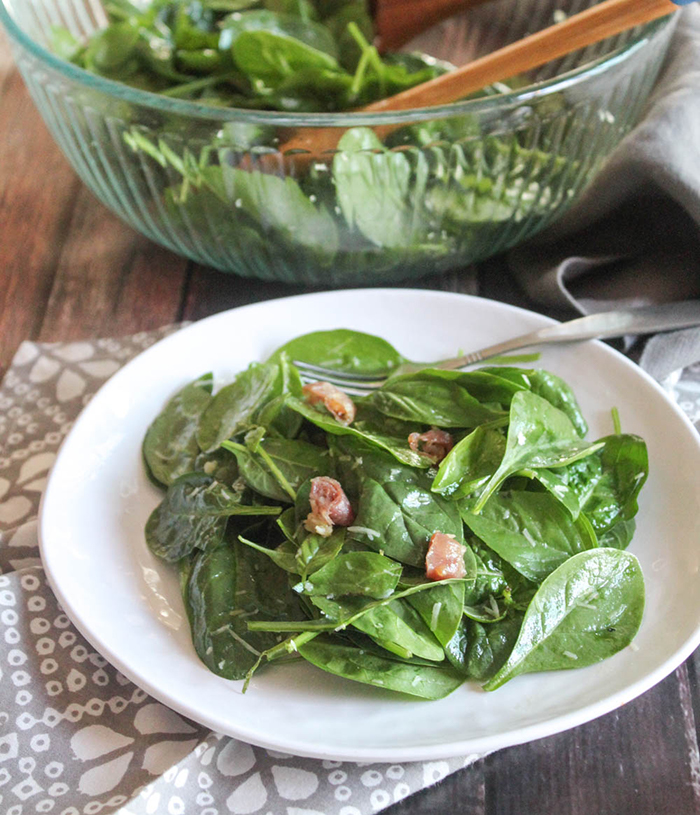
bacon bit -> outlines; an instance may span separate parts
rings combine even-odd
[[[430,458],[436,463],[441,462],[447,455],[454,446],[454,441],[450,433],[433,427],[432,429],[422,434],[416,433],[411,433],[408,438],[410,448],[416,452],[422,453]]]
[[[431,536],[429,548],[426,557],[426,575],[429,580],[442,580],[452,578],[462,578],[466,576],[466,571],[464,563],[464,554],[467,548],[458,542],[453,535],[446,534],[438,531]]]
[[[334,526],[347,527],[351,526],[355,518],[355,514],[349,501],[340,483],[334,479],[325,476],[312,479],[309,498],[311,507],[311,511],[303,524],[308,531],[326,537],[331,536]]]
[[[314,382],[303,386],[303,394],[311,405],[322,403],[335,419],[346,426],[351,424],[354,420],[356,413],[355,405],[348,395],[333,385],[327,382]]]

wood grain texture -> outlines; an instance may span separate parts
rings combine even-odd
[[[111,215],[78,181],[41,122],[17,73],[12,69],[6,46],[0,41],[0,371],[7,366],[20,341],[28,338],[54,340],[125,334],[182,319],[198,319],[230,307],[303,292],[303,288],[245,280],[198,267],[146,241]],[[574,730],[544,740],[504,750],[389,808],[388,815],[628,815],[700,815],[700,762],[698,744],[700,655],[695,656],[682,668],[651,691],[616,712]],[[503,261],[497,258],[472,269],[406,283],[411,287],[478,293],[528,307],[528,299],[508,275]]]
[[[10,356],[23,339],[38,336],[49,291],[61,248],[66,236],[79,182],[51,138],[35,109],[16,70],[4,57],[0,62],[0,105],[0,248],[0,371],[7,363]]]
[[[181,292],[186,275],[187,261],[149,242],[120,221],[98,202],[87,189],[81,186],[75,197],[71,216],[56,266],[39,335],[39,339],[94,337],[104,333],[106,325],[114,326],[119,334],[151,329],[177,321],[180,315]]]
[[[398,49],[425,30],[457,12],[485,2],[485,0],[374,0],[374,16],[377,33],[377,43],[380,51],[389,51]]]

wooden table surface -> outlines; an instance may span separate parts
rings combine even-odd
[[[150,243],[115,218],[83,186],[50,137],[13,65],[7,44],[0,33],[0,375],[4,373],[19,343],[26,339],[48,341],[123,335],[183,320],[193,320],[246,303],[299,293],[303,288],[244,280],[202,268]],[[442,783],[387,810],[390,815],[550,815],[648,815],[700,813],[700,758],[696,720],[700,710],[697,655],[652,690],[615,712],[566,733],[498,752],[446,779]],[[522,302],[496,260],[475,271],[481,294]],[[410,284],[419,287],[474,292],[475,275],[465,271]]]

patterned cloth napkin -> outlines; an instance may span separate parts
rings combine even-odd
[[[71,424],[100,385],[130,359],[172,331],[173,327],[116,340],[49,344],[23,343],[0,388],[0,812],[9,815],[52,812],[56,815],[228,815],[367,815],[381,810],[478,759],[478,755],[444,761],[387,765],[346,763],[305,759],[254,747],[211,731],[182,717],[150,698],[98,655],[70,623],[47,584],[38,553],[36,515],[48,471]]]

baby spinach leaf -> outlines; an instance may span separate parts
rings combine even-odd
[[[218,675],[230,679],[243,679],[258,659],[261,652],[277,644],[277,634],[248,630],[246,621],[252,617],[256,619],[298,619],[302,617],[297,600],[287,589],[286,574],[264,556],[238,543],[225,543],[210,551],[201,553],[196,557],[187,583],[186,600],[192,623],[193,642],[198,655],[208,668]]]
[[[272,433],[291,439],[296,437],[303,421],[301,416],[287,407],[286,401],[288,396],[301,397],[303,385],[298,370],[291,363],[287,355],[282,352],[276,360],[280,367],[281,379],[279,395],[275,397],[261,408],[256,417],[258,424],[267,428]]]
[[[432,491],[446,497],[455,499],[467,496],[486,483],[498,468],[505,454],[506,444],[505,435],[499,430],[487,425],[480,425],[457,443],[441,463],[431,487]]]
[[[602,547],[609,547],[623,550],[627,548],[631,542],[635,532],[636,526],[635,519],[619,521],[615,524],[607,531],[599,535],[599,545]]]
[[[465,605],[475,605],[487,600],[491,596],[500,596],[505,590],[509,589],[512,581],[508,569],[508,565],[492,550],[476,538],[469,538],[468,545],[472,552],[476,566],[476,573],[474,586],[465,592]]]
[[[213,374],[206,374],[185,387],[170,400],[164,409],[149,427],[143,442],[143,456],[153,477],[163,485],[168,486],[179,477],[198,469],[195,463],[200,452],[196,437],[197,428],[201,415],[210,403],[213,384]]]
[[[297,571],[297,564],[295,554],[295,546],[290,541],[286,540],[275,548],[269,548],[258,543],[240,534],[238,539],[240,543],[253,549],[266,556],[281,569],[288,573],[295,574]]]
[[[522,469],[559,467],[590,455],[601,447],[603,443],[593,443],[582,441],[569,418],[545,399],[527,391],[520,391],[513,396],[510,409],[510,420],[504,457],[498,469],[491,478],[474,508],[475,513],[480,512],[505,479]]]
[[[413,451],[408,445],[407,439],[394,438],[375,431],[365,426],[362,430],[341,424],[329,414],[313,407],[306,401],[291,397],[286,401],[289,406],[315,425],[331,435],[348,435],[364,440],[391,453],[398,461],[413,467],[427,468],[432,462],[426,457]]]
[[[639,436],[622,434],[607,437],[599,441],[604,446],[597,454],[601,464],[602,476],[596,482],[592,492],[583,506],[583,510],[597,531],[602,533],[611,529],[620,521],[628,521],[636,515],[638,509],[637,498],[648,476],[648,455],[645,443]]]
[[[334,530],[330,536],[325,537],[314,534],[306,535],[299,545],[295,553],[296,571],[301,577],[302,581],[306,581],[308,575],[312,575],[333,561],[340,552],[344,545],[346,537],[346,529],[339,528]]]
[[[550,493],[526,492],[502,492],[492,497],[479,516],[465,511],[462,517],[473,533],[529,580],[539,583],[573,554],[597,547],[597,539],[589,523],[583,517],[575,521],[562,505]]]
[[[501,405],[508,408],[514,394],[521,390],[528,390],[523,384],[505,377],[500,377],[492,371],[499,369],[482,369],[471,371],[448,370],[427,366],[406,375],[438,383],[449,383],[462,389],[479,402],[492,406]],[[413,366],[421,363],[408,363]]]
[[[299,575],[303,585],[307,580],[308,576],[313,574],[330,562],[339,554],[345,541],[345,529],[336,529],[330,537],[324,537],[313,534],[306,535],[299,545],[288,538],[275,548],[268,548],[242,536],[238,539],[244,544],[264,554],[285,571],[291,574]]]
[[[528,369],[509,367],[487,367],[480,370],[508,380],[515,384],[528,389],[533,393],[545,399],[568,416],[579,436],[583,438],[587,432],[588,428],[577,400],[570,386],[559,377],[548,371],[541,369]]]
[[[588,427],[571,387],[559,377],[548,371],[541,369],[534,369],[528,376],[531,391],[545,399],[568,416],[581,439],[587,434]]]
[[[578,495],[569,486],[567,478],[566,467],[555,470],[543,469],[533,470],[520,470],[516,476],[526,477],[540,483],[550,494],[563,505],[574,519],[580,516],[581,507]],[[580,461],[594,460],[594,456],[590,456]]]
[[[74,61],[78,59],[82,49],[80,41],[72,34],[70,30],[62,26],[52,25],[50,44],[52,53],[67,61]]]
[[[464,676],[468,675],[467,666],[468,640],[467,618],[462,617],[455,633],[451,640],[445,646],[445,654],[447,659],[454,669]]]
[[[470,677],[478,681],[484,681],[491,678],[503,665],[512,651],[521,628],[523,618],[523,614],[515,614],[495,623],[485,624],[470,620],[467,626],[467,641],[468,639],[466,666],[467,672]]]
[[[261,364],[253,363],[249,368],[238,374],[233,382],[220,390],[215,396],[201,417],[197,435],[197,441],[202,451],[211,452],[217,449],[224,441],[254,425],[257,414],[265,404],[277,395],[281,384],[279,366],[275,364]]]
[[[349,595],[360,595],[377,599],[384,599],[390,596],[396,587],[402,570],[400,564],[375,552],[352,552],[345,554],[339,554],[294,588],[298,592],[311,596],[343,597]]]
[[[508,606],[504,603],[499,604],[494,595],[489,595],[488,599],[477,605],[465,605],[463,609],[465,618],[476,622],[492,624],[504,619],[508,611]]]
[[[560,670],[592,665],[617,653],[632,641],[641,623],[644,604],[644,582],[638,561],[632,554],[614,549],[595,549],[572,556],[544,580],[526,611],[519,636],[507,661],[484,686],[486,690],[494,690],[519,674],[535,671]]]
[[[429,541],[434,532],[438,531],[454,536],[458,541],[463,542],[463,529],[458,506],[430,493],[428,478],[407,482],[388,475],[380,482],[368,477],[363,479],[358,511],[353,528],[369,529],[377,535],[358,532],[352,534],[373,549],[382,551],[390,557],[408,565],[424,568]]]
[[[505,412],[482,404],[460,385],[460,378],[447,378],[436,375],[430,370],[391,378],[384,386],[367,397],[367,402],[380,412],[400,420],[438,426],[442,428],[455,428],[475,427],[483,423],[507,418]]]
[[[219,545],[223,538],[228,518],[235,515],[250,516],[277,515],[280,511],[279,507],[251,505],[241,503],[241,496],[208,476],[197,472],[179,478],[170,486],[162,503],[153,511],[146,525],[146,540],[150,549],[156,556],[169,562],[174,562],[190,554],[195,548],[207,550]]]
[[[289,486],[294,492],[307,480],[320,475],[328,474],[331,465],[327,451],[315,445],[299,440],[293,440],[282,438],[265,438],[253,449],[241,444],[230,442],[223,442],[221,447],[232,452],[237,458],[241,476],[253,490],[271,499],[288,502],[295,499],[288,491]]]
[[[82,57],[86,68],[95,73],[104,75],[114,79],[125,79],[135,73],[139,66],[137,49],[141,36],[140,27],[130,20],[126,20],[111,25],[94,35],[84,52]]]
[[[326,52],[310,46],[300,40],[263,30],[242,32],[233,42],[232,51],[234,62],[241,71],[252,78],[254,83],[257,79],[269,88],[276,88],[298,71],[311,68],[328,69],[339,69],[337,60]],[[332,46],[334,42],[329,38],[327,42]]]
[[[334,39],[326,27],[311,20],[285,10],[277,11],[268,8],[235,13],[225,18],[220,25],[222,34],[219,46],[223,48],[233,48],[236,54],[236,45],[244,34],[253,33],[263,33],[275,38],[273,46],[283,51],[283,56],[289,59],[289,68],[302,67],[307,63],[303,60],[299,65],[288,54],[302,54],[310,60],[319,59],[314,52],[321,51],[326,59],[324,66],[333,67],[337,65],[335,59],[337,48]],[[307,55],[306,50],[295,50],[288,53],[283,49],[291,47],[300,49],[303,45],[311,53]],[[255,70],[246,70],[246,73],[256,74]]]
[[[346,629],[341,632],[333,632],[333,636],[340,642],[352,645],[382,658],[406,663],[414,665],[420,665],[428,667],[435,667],[435,663],[413,655],[400,655],[396,653],[396,649],[392,651],[379,645],[376,641],[354,629]]]
[[[451,693],[463,683],[464,679],[455,671],[448,667],[428,667],[421,665],[413,665],[367,653],[362,649],[339,643],[328,637],[322,636],[298,648],[301,656],[312,664],[332,674],[359,682],[431,700],[443,698]]]
[[[316,253],[319,261],[330,263],[337,251],[339,242],[337,225],[325,206],[318,206],[305,194],[297,181],[289,175],[284,178],[261,172],[249,172],[225,165],[209,167],[199,171],[199,183],[207,186],[222,203],[235,207],[235,211],[243,214],[261,230],[263,237],[271,232],[298,249],[308,248]]]
[[[414,655],[438,663],[445,658],[444,650],[417,612],[404,599],[386,601],[373,606],[352,621],[352,626],[370,637],[387,650],[391,650],[399,656]],[[328,619],[339,623],[363,610],[368,603],[367,598],[345,597],[339,600],[321,596],[312,598],[312,602]]]
[[[462,620],[465,591],[465,583],[442,585],[437,584],[434,588],[409,596],[408,601],[415,609],[443,647],[447,650],[457,633]]]
[[[318,331],[303,335],[292,340],[276,350],[269,360],[276,361],[282,354],[286,354],[288,358],[335,370],[366,375],[383,375],[398,367],[405,359],[384,339],[365,333],[343,329],[331,331]]]
[[[409,203],[412,173],[409,161],[401,152],[388,151],[370,128],[353,128],[345,133],[338,144],[338,150],[333,161],[333,177],[336,189],[338,203],[349,228],[357,230],[376,246],[385,247],[403,247],[411,237],[413,213]]]
[[[385,449],[374,445],[359,436],[344,435],[329,437],[329,447],[337,478],[343,486],[346,493],[355,504],[358,500],[362,489],[362,481],[366,476],[378,481],[393,480],[403,480],[408,483],[418,482],[424,485],[429,483],[429,477],[421,470],[401,462]]]
[[[196,472],[200,472],[210,476],[216,480],[228,485],[232,485],[238,478],[238,469],[235,457],[228,451],[221,448],[211,453],[198,453],[191,471]]]

